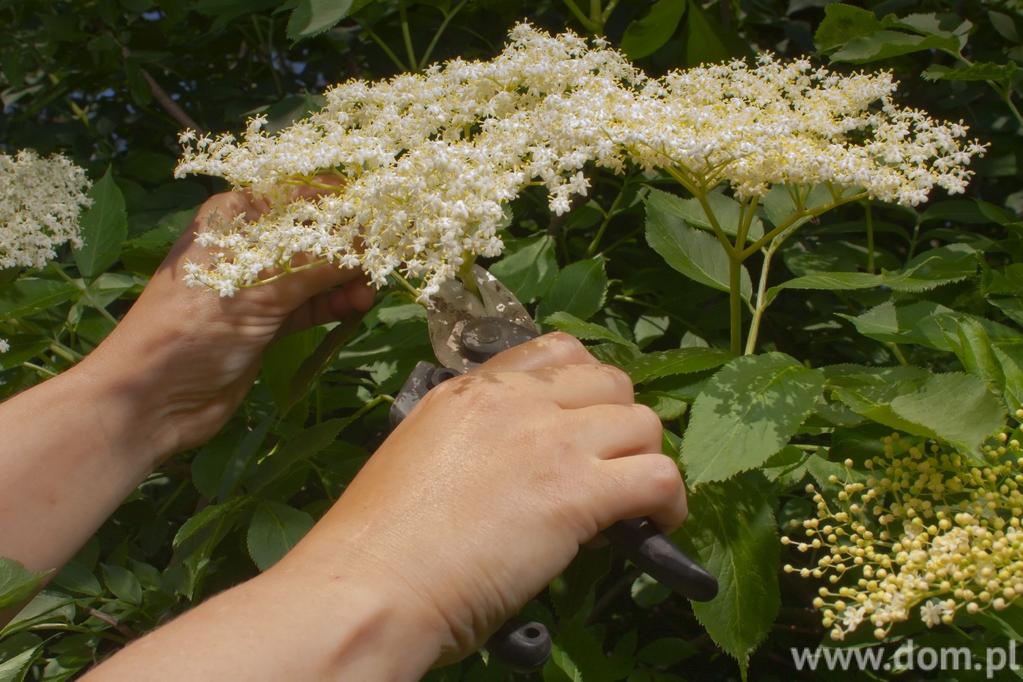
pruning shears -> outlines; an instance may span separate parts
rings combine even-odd
[[[537,337],[540,333],[529,313],[506,286],[482,266],[474,265],[471,272],[476,291],[472,291],[457,279],[446,282],[432,299],[432,307],[427,314],[430,341],[438,363],[420,362],[413,369],[391,407],[390,418],[392,427],[396,427],[411,411],[430,389],[481,364],[498,353]],[[696,601],[709,601],[717,595],[718,583],[705,569],[688,557],[646,517],[619,521],[603,531],[604,537],[638,568],[679,594]],[[551,635],[542,623],[516,620],[508,622],[491,637],[486,646],[491,654],[516,670],[533,670],[543,665],[551,654]]]

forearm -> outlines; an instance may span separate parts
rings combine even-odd
[[[162,456],[167,438],[156,423],[148,420],[145,413],[146,397],[134,394],[129,382],[117,379],[118,374],[87,360],[80,365],[0,404],[0,473],[0,555],[17,560],[33,570],[53,570],[64,564],[155,466]]]
[[[221,594],[124,649],[83,678],[84,682],[188,680],[195,682],[229,680],[368,680],[394,682],[419,680],[438,658],[436,631],[384,590],[366,585],[361,578],[332,575],[316,578],[313,571],[271,571]]]

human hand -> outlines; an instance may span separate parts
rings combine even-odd
[[[650,516],[668,531],[681,523],[686,514],[684,487],[676,463],[661,453],[662,426],[650,408],[635,403],[631,381],[621,370],[598,363],[575,338],[554,333],[502,353],[469,374],[448,381],[432,390],[378,449],[332,509],[270,573],[296,577],[303,591],[315,590],[324,605],[355,588],[393,606],[415,624],[417,646],[434,646],[433,659],[453,660],[479,648],[489,635],[566,567],[582,544],[619,519]]]
[[[375,294],[358,272],[325,265],[298,272],[264,285],[238,291],[233,297],[223,298],[211,291],[186,287],[183,280],[185,262],[204,262],[208,253],[193,238],[216,215],[231,217],[243,213],[251,220],[267,209],[265,204],[240,191],[214,195],[201,206],[193,222],[157,270],[136,303],[107,339],[83,361],[79,371],[118,384],[118,390],[134,399],[145,414],[151,441],[155,444],[154,464],[173,452],[198,445],[213,436],[234,411],[258,373],[261,353],[272,340],[286,333],[339,319],[353,312],[368,310]]]

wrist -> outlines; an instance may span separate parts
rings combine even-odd
[[[277,603],[285,613],[284,618],[294,617],[303,627],[303,638],[307,646],[316,679],[373,679],[403,681],[417,681],[440,659],[444,643],[443,630],[438,620],[421,607],[420,599],[408,594],[404,587],[381,579],[378,573],[353,571],[350,567],[343,572],[328,570],[328,566],[338,562],[312,562],[306,557],[294,562],[283,561],[251,582],[251,587]]]
[[[130,357],[107,352],[100,346],[73,368],[61,375],[61,379],[74,384],[73,390],[82,397],[81,404],[89,410],[99,433],[103,434],[109,451],[124,455],[118,459],[138,464],[143,476],[149,473],[177,449],[178,436],[172,420],[160,404],[162,393],[158,378],[145,367],[135,364]]]

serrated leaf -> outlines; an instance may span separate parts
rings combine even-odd
[[[102,273],[119,258],[122,246],[127,237],[127,217],[124,198],[112,176],[112,172],[109,168],[103,177],[93,185],[88,195],[94,202],[81,218],[82,238],[83,242],[82,247],[74,251],[74,258],[77,266],[83,277],[91,279]]]
[[[557,275],[558,268],[555,256],[553,239],[546,234],[516,244],[515,249],[489,267],[490,272],[511,290],[521,302],[529,302],[544,294],[549,290]]]
[[[584,320],[593,315],[603,307],[608,283],[604,268],[604,260],[600,257],[573,263],[565,267],[558,275],[546,296],[542,299],[538,308],[538,317],[544,318],[557,312],[565,312]]]
[[[830,55],[832,62],[846,62],[861,64],[878,61],[916,52],[932,50],[957,50],[960,42],[955,38],[935,35],[921,36],[898,31],[882,30],[866,36],[854,38]]]
[[[288,39],[294,42],[317,35],[331,28],[348,15],[352,9],[353,0],[300,0],[289,18],[286,31]]]
[[[237,497],[220,504],[214,504],[208,505],[187,520],[182,525],[176,533],[172,542],[172,546],[175,550],[179,550],[198,536],[206,529],[215,523],[228,520],[239,510],[247,500],[247,498]]]
[[[818,27],[814,37],[815,42],[819,50],[826,52],[837,48],[856,38],[870,35],[883,28],[883,24],[871,11],[845,4],[836,3],[826,5],[824,18]]]
[[[946,338],[936,319],[938,315],[954,312],[945,306],[928,301],[922,301],[906,304],[898,304],[890,301],[881,304],[858,316],[838,315],[853,323],[859,333],[884,343],[911,343],[945,351],[951,351]]]
[[[71,282],[57,281],[35,278],[22,278],[0,291],[0,319],[17,319],[23,316],[49,309],[75,297],[81,294],[81,289]]]
[[[43,653],[43,646],[39,645],[1,662],[0,663],[0,682],[22,682],[26,677],[33,663]]]
[[[819,370],[809,369],[790,356],[777,352],[734,359],[709,380],[693,405],[689,425],[684,435],[681,459],[685,466],[687,483],[694,487],[707,482],[724,480],[738,473],[760,465],[786,444],[812,410],[823,389],[824,377]]]
[[[635,344],[617,333],[599,324],[584,321],[573,315],[563,311],[559,311],[552,314],[543,319],[544,324],[583,340],[606,341],[636,349]]]
[[[965,454],[975,454],[982,443],[1004,424],[1004,408],[979,377],[960,373],[948,373],[929,376],[913,392],[905,392],[893,397],[888,389],[882,392],[845,388],[835,390],[834,395],[858,413],[881,424],[915,435],[943,440],[954,446]]]
[[[660,210],[657,204],[646,204],[646,239],[649,245],[675,270],[699,283],[721,291],[729,292],[729,259],[722,246],[713,235],[690,227],[680,216]],[[743,267],[741,271],[740,288],[743,299],[748,300],[753,289],[748,271]]]
[[[686,10],[687,3],[681,0],[658,0],[643,17],[633,21],[627,26],[620,43],[620,48],[632,59],[637,59],[650,55],[664,45],[671,38]]]
[[[1011,80],[1020,69],[1015,63],[998,64],[989,62],[978,62],[962,67],[952,68],[941,65],[932,65],[920,74],[926,79],[932,81],[944,80],[949,81],[988,81],[1007,82]]]
[[[49,573],[30,571],[17,561],[0,557],[0,610],[20,604],[29,598],[43,583]]]
[[[730,352],[718,349],[702,347],[692,347],[653,352],[642,355],[629,362],[624,368],[636,384],[663,377],[700,372],[717,367],[727,362],[732,356]]]
[[[314,519],[308,513],[278,502],[264,501],[257,508],[250,523],[247,534],[247,546],[250,557],[261,571],[265,571],[283,557],[314,525]]]
[[[737,660],[743,677],[747,672],[749,656],[769,633],[780,607],[780,593],[777,578],[780,546],[771,498],[767,494],[770,485],[755,471],[728,481],[705,485],[689,496],[689,516],[685,524],[675,535],[683,548],[718,579],[719,595],[709,602],[692,602],[694,614],[717,645]]]
[[[768,289],[766,293],[766,299],[768,303],[772,302],[780,292],[787,289],[839,291],[866,289],[881,286],[883,282],[881,275],[857,272],[821,272],[806,275],[789,280]]]

